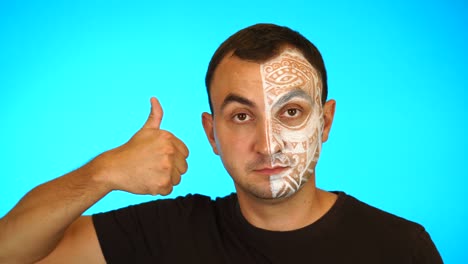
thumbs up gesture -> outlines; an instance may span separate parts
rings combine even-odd
[[[109,190],[121,190],[137,194],[167,195],[172,192],[173,186],[178,184],[181,179],[181,175],[186,172],[188,166],[186,160],[189,152],[185,144],[171,133],[160,129],[160,125],[163,115],[163,111],[159,102],[156,98],[151,97],[151,110],[148,119],[141,129],[126,143],[121,146],[104,153],[97,157],[95,162],[101,170],[100,174],[108,186]]]

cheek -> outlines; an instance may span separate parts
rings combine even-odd
[[[320,124],[319,120],[310,120],[305,126],[300,129],[292,129],[282,126],[280,136],[283,143],[284,144],[283,153],[287,155],[291,155],[304,153],[307,156],[306,161],[310,161],[317,150],[319,143],[318,138],[319,140],[320,128]]]
[[[251,141],[250,137],[252,136],[252,133],[248,133],[248,131],[241,130],[230,127],[225,124],[219,124],[216,128],[216,142],[218,150],[222,156],[231,157],[231,156],[242,155],[241,153],[245,152],[249,145]]]
[[[285,144],[286,145],[293,150],[297,150],[298,151],[303,150],[308,147],[308,143],[313,143],[309,141],[316,130],[316,126],[307,126],[303,128],[295,130],[284,127],[281,130],[281,138]],[[300,148],[297,144],[302,144]]]

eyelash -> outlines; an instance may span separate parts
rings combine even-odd
[[[301,114],[302,116],[303,111],[300,107],[294,106],[284,107],[280,112],[279,118],[286,119],[291,119],[298,118]],[[241,124],[249,122],[253,120],[253,118],[251,114],[244,112],[239,112],[232,115],[232,121],[236,123]],[[288,111],[292,110],[296,112],[292,115],[289,115]],[[243,116],[244,120],[241,120],[240,116]]]
[[[303,111],[298,107],[289,107],[279,112],[282,113],[278,116],[281,118],[296,118],[301,115]],[[295,111],[294,115],[290,116],[288,112],[290,111],[293,110]]]
[[[251,115],[247,113],[241,112],[242,113],[237,113],[233,115],[232,120],[236,123],[244,123],[250,121],[252,119],[253,119]],[[239,117],[241,115],[245,115],[246,120],[240,120]]]

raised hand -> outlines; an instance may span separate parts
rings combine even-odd
[[[151,97],[151,110],[148,119],[142,128],[125,144],[102,154],[94,161],[95,165],[100,171],[101,176],[111,190],[121,190],[137,194],[167,195],[172,192],[173,186],[178,184],[181,179],[181,175],[186,172],[188,166],[186,160],[189,152],[185,144],[171,133],[160,129],[160,125],[163,115],[163,111],[159,102],[156,98]]]

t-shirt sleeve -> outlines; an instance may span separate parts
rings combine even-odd
[[[443,261],[436,247],[427,231],[422,227],[421,228],[416,238],[416,245],[413,257],[413,263],[420,264],[442,264]]]
[[[146,238],[146,234],[151,233],[158,233],[156,225],[144,225],[145,221],[155,220],[157,217],[157,209],[151,207],[157,207],[153,202],[129,207],[104,213],[100,213],[92,216],[93,221],[96,232],[102,251],[107,263],[135,263],[137,257],[143,255],[147,256],[152,254],[148,249]]]
[[[174,199],[158,200],[128,207],[104,213],[94,214],[92,218],[100,246],[107,263],[159,263],[164,257],[164,244],[171,243],[171,239],[183,236],[184,228],[179,228],[186,226],[193,208],[194,196],[187,196]]]

